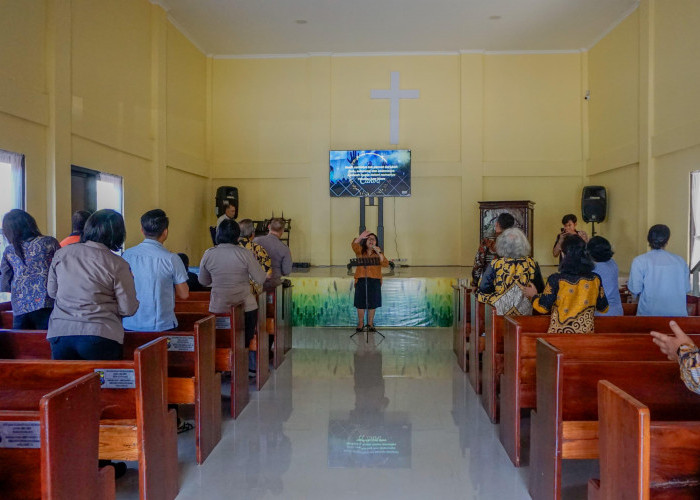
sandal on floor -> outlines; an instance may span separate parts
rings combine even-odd
[[[193,424],[182,419],[178,418],[177,433],[179,434],[187,432],[195,428]]]
[[[364,329],[364,327],[357,327],[355,331],[355,333],[361,333]]]
[[[368,328],[368,331],[372,333],[373,333],[377,332],[376,328],[372,325],[371,324]]]

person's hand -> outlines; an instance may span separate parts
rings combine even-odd
[[[359,236],[359,238],[364,239],[365,239],[371,234],[369,230],[364,230]]]
[[[694,343],[677,324],[675,321],[670,321],[669,325],[674,335],[668,335],[654,331],[650,332],[651,335],[655,344],[660,347],[661,352],[667,356],[669,360],[676,361],[678,360],[678,348],[682,345],[696,346]]]
[[[382,253],[381,252],[381,248],[375,245],[375,246],[372,247],[374,251],[378,254]]]
[[[529,283],[525,286],[521,285],[521,284],[516,282],[516,283],[520,288],[525,296],[529,299],[532,299],[536,294],[537,296],[537,290],[533,283]]]

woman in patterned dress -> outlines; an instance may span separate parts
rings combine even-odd
[[[534,311],[545,314],[552,312],[548,333],[590,333],[594,331],[594,314],[596,310],[603,312],[608,311],[608,302],[599,276],[593,272],[594,264],[586,250],[586,242],[577,235],[570,235],[562,242],[562,252],[564,256],[557,272],[549,276],[544,290],[540,295],[532,284],[524,288],[524,292],[528,297],[532,298]]]
[[[50,315],[55,301],[47,294],[47,283],[50,265],[55,253],[61,247],[55,238],[48,236],[42,236],[34,218],[23,210],[13,209],[3,217],[2,230],[9,244],[3,253],[0,268],[1,277],[0,292],[10,292],[13,314],[13,329],[47,329]]]
[[[521,287],[533,282],[538,293],[544,290],[544,284],[538,264],[529,256],[531,248],[528,239],[520,229],[510,228],[502,232],[496,241],[496,252],[499,257],[493,260],[481,277],[477,294],[477,300],[491,305],[495,307],[499,315],[527,315],[532,314],[532,306],[529,300],[523,294]]]

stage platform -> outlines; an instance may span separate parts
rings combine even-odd
[[[385,271],[382,288],[382,307],[376,310],[375,322],[376,327],[447,327],[452,325],[452,310],[453,284],[469,282],[471,267],[397,267],[391,274]],[[354,327],[357,323],[357,313],[353,305],[354,295],[354,279],[345,266],[328,266],[324,267],[312,267],[307,270],[295,270],[289,277],[293,284],[293,326]]]
[[[450,327],[452,323],[453,285],[468,284],[471,278],[472,266],[412,266],[408,267],[397,267],[392,273],[384,275],[382,290],[382,307],[376,310],[375,323],[377,327]],[[345,266],[322,266],[303,270],[295,269],[289,277],[293,284],[293,326],[320,327],[354,327],[357,323],[357,313],[353,305],[354,295],[354,279]],[[556,266],[543,266],[542,271],[545,278],[556,270]]]

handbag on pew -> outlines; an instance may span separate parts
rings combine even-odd
[[[511,287],[508,290],[492,303],[498,315],[508,316],[517,315],[532,315],[533,308],[530,300],[526,297],[517,283],[513,283]]]

